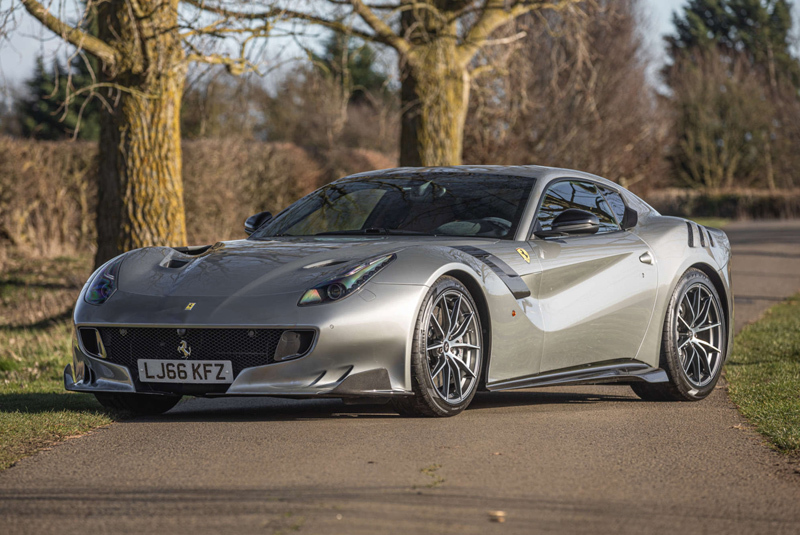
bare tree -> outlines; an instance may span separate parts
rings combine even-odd
[[[362,0],[326,0],[315,3],[317,9],[302,10],[306,2],[294,2],[283,8],[274,1],[272,7],[260,13],[248,8],[249,2],[239,2],[239,9],[230,6],[238,2],[188,0],[198,7],[232,19],[256,19],[265,21],[294,20],[317,25],[390,47],[398,53],[402,87],[401,93],[402,109],[400,160],[401,165],[454,165],[462,162],[463,134],[476,58],[487,48],[507,46],[521,36],[512,36],[498,39],[493,36],[497,30],[525,14],[534,12],[557,11],[568,13],[580,12],[592,0],[402,0],[386,3],[367,3]]]
[[[218,16],[177,0],[88,0],[78,21],[66,21],[64,4],[60,1],[47,4],[34,0],[18,0],[19,4],[48,29],[82,53],[89,53],[100,61],[100,71],[90,89],[102,100],[107,111],[103,116],[101,128],[97,223],[98,237],[97,264],[123,251],[147,245],[181,245],[186,241],[180,136],[180,105],[187,68],[193,62],[222,65],[235,74],[255,67],[247,58],[255,38],[266,34],[268,27]],[[213,52],[211,46],[223,38],[238,38],[239,48],[236,53]],[[81,26],[90,16],[97,20],[98,34],[93,36]]]
[[[89,0],[82,18],[93,12],[100,30],[96,36],[83,30],[79,21],[70,22],[38,0],[17,0],[27,11],[66,42],[97,58],[102,66],[97,85],[108,110],[101,124],[97,264],[127,249],[148,245],[183,244],[186,236],[181,170],[180,103],[187,66],[193,62],[223,65],[235,75],[252,68],[248,52],[281,21],[297,21],[317,25],[390,47],[398,53],[402,84],[401,163],[408,165],[458,165],[462,157],[463,133],[476,57],[485,49],[507,45],[519,37],[494,39],[494,31],[528,13],[545,11],[578,12],[589,0],[401,0],[397,3],[369,4],[361,0],[329,0],[314,3],[317,11],[296,9],[308,2],[291,2],[291,9],[274,0],[257,2],[188,0]],[[238,38],[241,54],[235,55],[209,51],[215,42]]]
[[[781,147],[771,139],[772,123],[778,116],[777,102],[767,96],[764,77],[751,68],[745,58],[722,55],[716,49],[696,53],[692,62],[681,60],[674,63],[668,70],[672,91],[669,102],[673,121],[675,142],[669,157],[681,185],[701,189],[713,189],[752,186],[765,182],[774,190],[774,183],[767,178],[766,156],[772,156],[773,148]],[[791,149],[782,155],[792,161],[797,150]],[[784,117],[790,125],[796,122]]]
[[[466,128],[466,152],[473,163],[540,164],[585,169],[617,181],[626,186],[652,184],[663,172],[663,145],[666,135],[665,123],[645,75],[646,65],[637,17],[638,0],[602,0],[586,7],[586,17],[570,18],[560,12],[521,18],[508,34],[524,31],[527,37],[515,43],[516,53],[508,49],[493,51],[500,56],[495,62],[490,56],[483,61],[506,65],[503,76],[478,78]]]

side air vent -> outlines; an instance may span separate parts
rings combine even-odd
[[[706,243],[705,242],[705,235],[704,228],[698,225],[697,224],[698,235],[699,233],[701,247],[705,247]]]
[[[694,233],[692,224],[690,222],[686,222],[688,233],[688,246],[690,247],[694,247]]]
[[[708,236],[709,244],[712,248],[713,247],[715,246],[713,238],[711,232],[706,229]]]

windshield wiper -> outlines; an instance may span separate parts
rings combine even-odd
[[[330,235],[407,235],[433,235],[428,233],[423,232],[399,229],[375,228],[367,228],[365,229],[343,230],[316,233],[315,236]]]

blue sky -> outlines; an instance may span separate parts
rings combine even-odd
[[[17,84],[26,78],[31,72],[34,59],[39,51],[44,52],[46,57],[51,55],[60,48],[58,39],[42,28],[38,23],[25,13],[20,13],[18,28],[11,37],[10,43],[4,43],[0,49],[0,87],[6,87]],[[682,6],[686,0],[642,0],[643,17],[649,26],[646,30],[645,34],[653,52],[654,60],[659,61],[663,56],[661,49],[661,37],[671,30],[671,13]],[[0,5],[6,4],[11,0],[1,0]]]

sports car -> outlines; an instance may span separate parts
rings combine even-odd
[[[245,221],[247,238],[195,247],[148,247],[124,253],[99,268],[84,285],[74,311],[73,363],[64,370],[66,390],[94,393],[103,406],[144,414],[160,414],[174,407],[182,396],[271,396],[305,398],[332,397],[351,402],[388,403],[403,416],[453,416],[465,409],[479,390],[490,392],[553,385],[625,383],[643,400],[699,401],[713,390],[730,349],[733,302],[730,279],[730,245],[725,233],[681,218],[663,216],[631,192],[610,181],[584,172],[535,166],[462,166],[433,168],[402,168],[351,175],[320,188],[276,214],[258,213]]]

